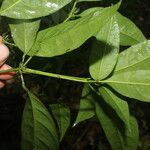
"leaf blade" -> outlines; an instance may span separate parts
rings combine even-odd
[[[115,15],[117,20],[117,22],[120,28],[120,45],[126,46],[131,45],[137,44],[146,40],[146,39],[143,34],[137,26],[129,19],[125,17],[119,13],[115,13],[117,14]]]
[[[110,20],[99,32],[96,36],[97,41],[94,41],[93,46],[91,50],[90,59],[90,73],[92,77],[95,80],[101,80],[105,78],[111,73],[115,66],[117,61],[119,50],[119,27],[116,21],[116,20],[115,16],[110,19]]]
[[[47,57],[51,57],[61,55],[67,52],[69,52],[77,48],[82,45],[85,41],[95,34],[99,29],[101,27],[109,20],[110,16],[112,16],[118,8],[120,4],[120,3],[117,4],[109,8],[104,9],[102,12],[97,10],[86,16],[82,18],[75,20],[66,22],[61,24],[47,29],[39,32],[37,39],[32,49],[32,52],[28,55],[35,54],[36,56]]]
[[[60,141],[61,141],[65,134],[70,124],[70,111],[68,107],[62,104],[51,104],[50,107],[55,118],[59,127],[60,135]]]
[[[88,85],[86,83],[83,88],[83,89],[80,101],[80,105],[77,117],[76,118],[75,124],[77,124],[85,120],[92,118],[95,114],[95,108],[92,95],[91,91]]]
[[[23,115],[22,130],[22,149],[24,150],[28,149],[29,150],[34,150],[32,149],[41,150],[41,149],[45,150],[49,149],[54,150],[58,149],[58,138],[56,128],[51,116],[45,107],[35,95],[33,95],[29,90],[28,92],[29,98],[26,104]]]
[[[149,95],[150,87],[150,65],[149,67],[150,59],[150,50],[149,52],[150,46],[150,40],[147,40],[147,41],[140,43],[131,47],[125,51],[121,53],[120,53],[117,65],[116,66],[114,73],[111,77],[104,81],[118,92],[123,95],[143,101],[148,102],[150,101],[150,93]]]
[[[19,21],[21,20],[15,20],[15,23],[10,23],[9,25],[11,30],[11,34],[15,43],[19,48],[21,50],[25,53],[28,53],[29,51],[32,47],[35,41],[37,32],[39,28],[40,24],[40,20],[33,21],[27,20],[21,21],[23,20]]]
[[[100,104],[96,103],[96,113],[99,120],[101,124],[107,138],[113,150],[119,150],[117,149],[126,150],[136,150],[138,143],[139,132],[138,131],[138,126],[136,120],[132,117],[130,117],[130,121],[131,131],[127,130],[127,132],[124,131],[122,126],[119,123],[116,117],[112,116],[112,115],[110,112],[108,115],[109,110],[107,108],[107,112],[106,114],[106,110],[105,106]],[[105,107],[105,111],[104,109]]]
[[[27,0],[4,0],[1,7],[0,14],[3,16],[5,16],[16,19],[32,19],[37,18],[48,15],[55,12],[60,9],[72,1],[70,0],[41,0],[31,0],[33,1]]]
[[[124,123],[126,126],[127,130],[131,131],[130,130],[130,121],[129,117],[130,119],[129,108],[127,102],[123,100],[118,96],[114,94],[111,90],[105,87],[101,87],[100,89],[99,87],[99,92],[100,94],[103,98],[106,103],[111,106],[116,113],[119,117]]]

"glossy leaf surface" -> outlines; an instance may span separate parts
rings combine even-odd
[[[37,32],[39,28],[40,24],[40,20],[33,21],[25,20],[27,21],[23,20],[25,21],[19,20],[15,20],[15,23],[12,23],[10,24],[11,34],[15,43],[20,49],[21,50],[25,53],[28,53],[29,51],[32,47],[35,41]]]
[[[125,133],[123,126],[120,125],[119,120],[117,120],[117,118],[113,116],[111,116],[111,112],[109,115],[108,112],[110,111],[99,104],[97,102],[96,107],[96,113],[99,120],[101,124],[107,138],[113,150],[136,150],[138,143],[138,137],[139,135],[138,130],[138,126],[136,120],[132,117],[130,117],[130,122],[131,130]],[[107,110],[107,114],[106,112]]]
[[[0,14],[0,15],[5,16],[12,18],[19,19],[30,19],[37,18],[48,15],[55,12],[60,9],[64,6],[68,4],[72,0],[4,0],[1,7]]]
[[[105,87],[101,87],[100,89],[99,87],[99,92],[100,94],[103,98],[106,103],[113,108],[113,109],[119,117],[124,123],[125,124],[127,129],[130,130],[130,121],[129,110],[128,103],[120,98],[120,97],[116,95],[109,89]]]
[[[84,120],[92,118],[95,114],[95,108],[93,100],[92,93],[88,85],[86,84],[85,84],[83,89],[80,101],[80,105],[78,114],[76,119],[75,124],[78,124],[80,122],[84,121]]]
[[[44,105],[43,105],[37,97],[30,92],[28,91],[29,98],[26,103],[23,115],[22,130],[22,149],[25,150],[34,150],[32,149],[41,150],[57,150],[59,149],[58,136],[57,134],[55,125],[53,120],[51,116]]]
[[[150,40],[146,41],[137,45],[135,45],[120,53],[117,65],[115,69],[114,73],[111,77],[104,81],[121,94],[129,97],[137,99],[143,101],[147,102],[150,101],[150,56]]]
[[[81,18],[71,21],[66,22],[58,25],[39,32],[37,39],[31,53],[29,53],[29,55],[34,54],[37,56],[47,57],[51,57],[63,54],[67,52],[69,52],[79,47],[88,39],[96,33],[102,26],[106,24],[106,23],[119,7],[120,3],[117,4],[111,7],[103,9],[103,11],[101,11],[97,10],[82,18]]]
[[[110,19],[110,20],[98,33],[96,36],[96,40],[94,42],[91,50],[90,59],[90,73],[93,79],[96,80],[100,80],[105,78],[111,73],[115,66],[117,61],[119,50],[119,29],[115,16]]]
[[[67,130],[70,124],[70,111],[68,107],[62,104],[54,104],[50,105],[50,107],[55,118],[57,122],[59,128],[60,136],[60,141],[61,141]]]

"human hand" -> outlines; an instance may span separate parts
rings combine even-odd
[[[7,59],[9,55],[9,51],[8,47],[4,44],[3,45],[2,38],[0,35],[0,70],[4,70],[11,69],[11,67],[9,65],[5,64],[5,62]],[[0,88],[4,87],[7,80],[9,80],[13,78],[13,74],[11,73],[3,73],[5,74],[0,74]]]

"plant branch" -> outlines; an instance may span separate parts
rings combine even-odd
[[[105,81],[96,81],[90,78],[77,77],[65,75],[62,75],[53,73],[45,72],[41,71],[28,68],[27,68],[22,65],[21,64],[19,68],[15,68],[6,70],[0,70],[0,74],[8,73],[13,72],[20,72],[20,74],[35,74],[45,76],[54,78],[67,80],[72,81],[84,83],[105,83]]]
[[[72,9],[69,14],[69,16],[63,21],[66,22],[69,20],[70,20],[70,17],[71,19],[75,11],[77,3],[78,3],[78,0],[76,0],[73,5]]]
[[[25,61],[24,66],[26,66],[32,58],[34,56],[31,56]]]
[[[4,44],[6,44],[12,46],[17,47],[17,45],[13,43],[11,43],[7,41],[4,39],[3,40]]]
[[[19,68],[11,68],[13,69],[1,70],[0,69],[0,74],[8,73],[13,72],[17,72],[21,69]]]
[[[90,83],[94,83],[97,82],[89,78],[85,78],[77,77],[70,76],[57,74],[45,72],[31,69],[27,68],[23,68],[22,71],[24,73],[35,74],[39,75],[46,76],[54,78],[68,80],[77,82]]]

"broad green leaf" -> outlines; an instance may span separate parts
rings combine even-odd
[[[95,108],[92,95],[92,92],[87,84],[85,84],[85,87],[84,85],[80,101],[80,105],[78,114],[76,119],[75,124],[78,124],[80,122],[84,121],[84,120],[92,118],[95,114]]]
[[[114,15],[116,18],[117,19],[113,21],[117,21],[118,27],[119,25],[120,33],[120,45],[126,46],[131,45],[137,44],[146,40],[146,39],[143,34],[137,26],[129,19],[125,17],[118,12]],[[99,8],[97,7],[92,8],[88,9],[82,13],[81,14],[80,16],[83,17],[88,14],[99,9],[101,9],[101,12],[104,8],[103,7]]]
[[[149,102],[150,100],[150,40],[148,40],[146,41],[141,43],[137,45],[135,45],[120,53],[119,57],[118,62],[114,71],[114,73],[111,77],[104,81],[121,94],[126,96],[129,97],[137,99],[142,101]]]
[[[131,117],[130,118],[130,123],[131,129],[130,133],[129,130],[126,134],[126,150],[137,150],[137,148],[139,141],[139,134],[138,125],[136,120],[133,116]]]
[[[88,39],[92,36],[104,25],[105,25],[110,18],[116,11],[120,5],[120,3],[119,3],[115,5],[114,6],[103,9],[103,11],[96,10],[96,11],[82,18],[81,18],[71,21],[66,22],[58,25],[39,32],[37,39],[29,55],[35,54],[37,56],[47,57],[51,57],[63,54],[71,51],[79,47]]]
[[[12,18],[19,19],[30,19],[37,18],[51,14],[55,12],[60,9],[72,1],[70,0],[3,0],[2,7],[1,5],[0,15],[5,16]]]
[[[129,110],[128,103],[120,98],[119,96],[115,95],[112,91],[105,87],[101,87],[100,89],[99,87],[99,92],[100,94],[103,98],[106,103],[113,108],[113,109],[119,117],[124,123],[126,126],[127,130],[130,130],[130,123]]]
[[[143,34],[135,24],[129,19],[125,17],[119,13],[115,13],[117,14],[115,15],[117,20],[118,26],[119,24],[120,32],[120,44],[125,46],[137,44],[146,40],[146,39]]]
[[[84,17],[96,11],[102,12],[104,8],[105,7],[94,7],[87,9],[81,13],[77,15],[79,15],[79,17]]]
[[[100,80],[105,78],[111,73],[115,66],[117,61],[119,50],[119,28],[115,17],[112,17],[108,23],[100,30],[96,36],[96,40],[94,42],[91,50],[90,59],[90,73],[92,77],[95,80]]]
[[[58,150],[59,148],[58,137],[55,125],[53,120],[51,116],[45,106],[41,103],[39,99],[29,91],[28,92],[29,98],[26,103],[23,115],[22,128],[22,150],[34,150],[32,149],[41,150]]]
[[[130,117],[130,122],[131,130],[125,133],[124,129],[119,122],[116,117],[110,115],[114,115],[110,113],[108,113],[109,110],[97,103],[96,106],[96,113],[99,120],[101,124],[107,138],[113,150],[136,150],[138,142],[138,136],[139,136],[137,123],[135,119],[132,117]]]
[[[15,43],[20,49],[21,50],[25,53],[28,53],[29,51],[32,47],[36,38],[36,35],[40,25],[40,20],[33,21],[27,20],[15,20],[15,22],[10,24],[11,34]]]
[[[62,104],[51,104],[50,107],[53,114],[57,122],[59,128],[60,136],[60,141],[61,141],[67,130],[70,124],[70,111],[68,107]]]

